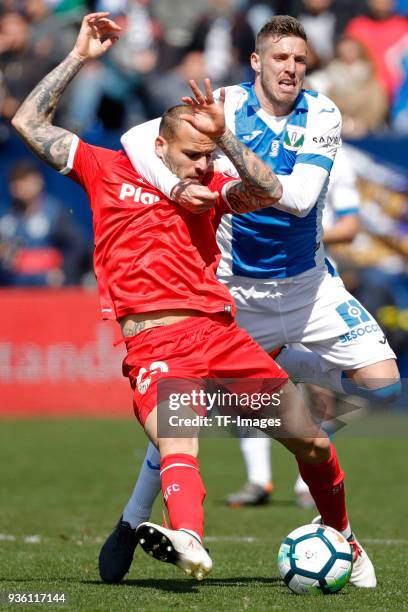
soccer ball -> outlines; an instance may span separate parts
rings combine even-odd
[[[278,566],[281,576],[288,587],[297,594],[305,594],[316,593],[329,594],[337,592],[348,582],[352,569],[352,552],[349,543],[341,534],[331,527],[320,525],[310,524],[297,528],[288,535],[281,544],[278,555]]]

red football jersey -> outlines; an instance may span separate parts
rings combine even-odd
[[[194,309],[205,313],[228,312],[235,315],[235,304],[227,288],[216,279],[216,272],[221,255],[217,245],[215,234],[222,214],[231,211],[221,195],[213,209],[200,215],[193,214],[173,203],[137,173],[124,153],[89,145],[76,138],[73,141],[67,168],[63,171],[79,183],[86,190],[92,210],[95,246],[94,264],[100,295],[103,318],[118,319],[126,315],[166,309]],[[213,172],[205,183],[211,190],[220,192],[225,184],[234,179],[223,174]]]

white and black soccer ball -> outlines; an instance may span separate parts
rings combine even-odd
[[[283,540],[278,553],[278,566],[281,576],[288,587],[297,594],[306,594],[315,593],[330,594],[338,591],[348,582],[352,569],[352,552],[349,542],[335,529],[322,525],[310,524],[298,528],[293,531]]]

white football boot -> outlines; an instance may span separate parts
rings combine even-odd
[[[351,575],[349,581],[351,585],[361,588],[375,588],[377,584],[377,581],[374,567],[370,559],[365,551],[358,541],[355,539],[353,534],[353,539],[348,540],[352,551],[353,559],[353,566]],[[313,519],[312,524],[322,524],[321,516],[319,515]]]
[[[306,509],[310,509],[315,507],[315,503],[308,486],[299,474],[294,486],[294,492],[296,499],[296,504],[301,508]]]
[[[199,541],[199,540],[188,532],[183,530],[172,530],[156,524],[148,522],[144,522],[137,528],[136,533],[139,542],[144,551],[153,557],[158,560],[176,565],[188,575],[193,577],[200,582],[212,570],[212,561],[206,550]]]

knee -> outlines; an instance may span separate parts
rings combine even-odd
[[[391,379],[383,380],[369,379],[368,384],[360,383],[344,376],[342,381],[342,385],[345,392],[351,395],[356,395],[364,398],[374,403],[385,405],[390,404],[400,397],[402,388],[401,381],[398,375]]]
[[[196,458],[198,454],[199,447],[197,438],[186,439],[184,438],[174,438],[176,439],[168,438],[158,439],[158,443],[160,454],[162,459],[166,456],[172,454],[183,454],[190,455]]]
[[[325,463],[330,457],[330,447],[331,445],[329,437],[318,437],[304,440],[302,445],[297,455],[298,458],[307,463]]]
[[[400,396],[401,392],[401,381],[397,365],[395,359],[389,359],[356,369],[343,372],[342,379],[342,385],[345,392],[353,395],[357,395],[377,404],[390,404]]]

